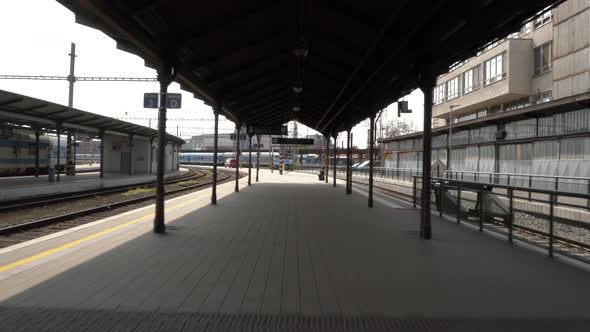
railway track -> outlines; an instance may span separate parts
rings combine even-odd
[[[84,224],[105,217],[101,215],[98,219],[92,216],[120,208],[146,202],[155,198],[154,194],[102,205],[90,208],[74,211],[59,215],[10,226],[6,227],[0,229],[0,247],[4,247],[52,233]],[[188,185],[166,191],[165,195],[170,196],[183,193],[192,190],[204,188],[212,184],[212,180]],[[218,183],[225,182],[233,177],[233,172],[221,171],[218,174]]]

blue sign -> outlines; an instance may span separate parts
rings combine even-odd
[[[178,93],[167,93],[166,102],[166,107],[172,109],[180,109],[181,105],[182,95]]]
[[[144,93],[144,100],[143,107],[146,108],[158,108],[158,100],[159,94],[157,93]]]

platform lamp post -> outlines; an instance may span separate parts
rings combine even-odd
[[[375,115],[373,114],[369,117],[370,123],[370,127],[369,150],[369,188],[368,207],[373,208],[373,183],[374,153],[375,121]]]
[[[453,123],[452,112],[454,108],[460,107],[461,106],[457,104],[453,104],[448,106],[449,108],[449,127],[448,146],[447,167],[448,170],[451,170],[451,165],[452,145],[452,125]]]

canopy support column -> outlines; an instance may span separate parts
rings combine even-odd
[[[239,192],[239,178],[240,158],[240,131],[241,125],[238,121],[238,123],[236,123],[236,168],[235,178],[235,193]]]
[[[248,175],[248,186],[251,186],[251,178],[252,160],[252,151],[251,153],[252,147],[252,138],[253,134],[249,134],[249,156]]]
[[[325,177],[325,183],[327,183],[329,182],[328,177],[329,179],[329,159],[330,141],[330,136],[326,135],[327,136],[324,136],[326,140],[326,152],[325,157],[326,155],[326,160],[325,173],[324,171]]]
[[[160,92],[158,124],[157,178],[156,189],[156,205],[154,223],[154,233],[165,233],[164,207],[164,198],[165,194],[164,181],[164,177],[166,166],[166,145],[167,141],[166,136],[166,103],[167,89],[171,82],[173,81],[175,74],[174,68],[168,64],[164,64],[158,72],[158,80],[160,84]]]
[[[259,182],[259,175],[260,157],[260,135],[256,135],[257,139],[257,152],[256,169],[256,182]]]
[[[104,156],[105,142],[104,144],[105,131],[103,130],[101,130],[99,134],[100,142],[101,140],[100,147],[100,159],[99,176],[100,178],[104,178]]]
[[[218,131],[219,113],[220,105],[218,101],[214,107],[214,136],[213,159],[213,175],[212,173],[213,180],[212,187],[211,204],[216,205],[217,201],[217,174],[218,152]]]
[[[351,167],[351,144],[352,134],[350,129],[348,129],[347,132],[347,147],[346,172],[346,194],[351,194],[351,188],[350,184],[352,176],[351,175],[352,170]]]
[[[35,131],[35,177],[39,177],[39,155],[40,145],[39,147],[40,141],[40,135],[41,135],[40,131]]]
[[[131,133],[131,135],[129,135],[129,166],[128,175],[132,176],[133,175],[134,175],[133,163],[134,149],[134,137]]]
[[[57,162],[56,166],[57,174],[57,182],[60,182],[60,176],[61,170],[60,172],[61,155],[60,157],[61,151],[61,144],[60,140],[61,130],[61,124],[58,124],[56,131],[57,131]]]
[[[422,180],[422,200],[420,205],[421,209],[421,225],[420,236],[424,239],[428,240],[432,238],[431,219],[430,207],[431,203],[431,162],[432,140],[432,127],[431,129],[432,119],[433,89],[436,85],[436,77],[428,69],[418,73],[418,84],[424,95],[424,120],[423,143]]]
[[[370,128],[369,151],[369,188],[368,207],[373,208],[373,179],[374,157],[374,144],[375,130],[375,117],[373,114],[370,118]]]
[[[334,140],[334,148],[333,172],[333,187],[336,187],[337,171],[338,154],[337,153],[337,136],[334,132],[333,136]]]

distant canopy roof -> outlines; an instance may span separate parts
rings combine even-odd
[[[4,122],[21,125],[26,125],[35,128],[44,128],[50,130],[56,130],[59,123],[64,133],[83,133],[92,136],[97,136],[100,131],[104,130],[108,133],[120,133],[120,134],[141,136],[151,138],[157,138],[158,131],[154,129],[120,120],[93,113],[82,111],[74,108],[2,90],[0,90],[0,125]],[[184,140],[172,135],[167,135],[168,141],[180,144],[185,144]]]
[[[432,0],[368,1],[336,0],[310,1],[244,0],[210,1],[172,0],[136,0],[118,1],[96,0],[57,0],[75,13],[77,22],[99,29],[116,40],[119,48],[140,55],[150,67],[159,68],[164,62],[173,65],[177,73],[176,81],[186,90],[210,104],[221,102],[223,114],[235,121],[260,126],[281,124],[291,120],[296,120],[325,134],[347,129],[416,88],[418,69],[427,66],[434,75],[446,72],[451,64],[469,57],[488,42],[518,30],[525,21],[546,7],[561,2],[554,0],[481,0],[459,1]]]

